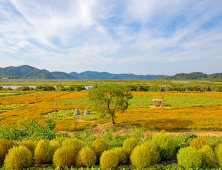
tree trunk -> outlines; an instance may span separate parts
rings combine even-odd
[[[112,114],[112,124],[115,124],[114,117]]]

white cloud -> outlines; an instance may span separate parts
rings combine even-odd
[[[68,71],[74,71],[72,65],[79,69],[85,67],[93,68],[97,65],[98,69],[105,65],[114,65],[112,72],[116,71],[114,67],[118,65],[128,65],[128,69],[121,72],[131,72],[132,66],[136,63],[141,66],[145,63],[158,63],[167,64],[176,62],[221,59],[222,50],[220,48],[222,44],[222,21],[216,21],[208,28],[202,26],[212,21],[215,17],[222,16],[222,1],[218,0],[214,0],[210,1],[206,0],[199,1],[185,0],[180,1],[176,0],[170,0],[166,1],[158,0],[130,0],[125,2],[114,0],[110,1],[96,0],[77,0],[61,1],[55,0],[43,1],[45,0],[35,1],[33,0],[27,1],[10,0],[12,1],[1,1],[0,6],[0,55],[5,57],[0,66],[15,65],[21,63],[53,70]]]

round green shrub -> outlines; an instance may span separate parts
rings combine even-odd
[[[28,148],[32,153],[33,154],[34,154],[35,148],[35,144],[33,142],[29,141],[23,141],[19,143],[19,146],[24,146]]]
[[[101,156],[100,159],[100,164],[102,168],[113,168],[117,167],[119,162],[119,158],[116,152],[112,150],[106,150],[108,151],[104,151]]]
[[[143,145],[139,145],[135,147],[131,154],[130,159],[131,162],[134,167],[139,168],[143,168],[149,166],[151,163],[151,156],[152,156],[146,146],[147,145],[141,144]]]
[[[48,145],[47,143],[43,141],[39,141],[35,149],[34,156],[37,163],[40,164],[47,163],[47,157]]]
[[[13,145],[14,147],[15,145],[14,141],[5,139],[0,139],[0,165],[4,163],[4,161],[5,157],[11,147],[12,149]]]
[[[218,149],[221,145],[222,147],[222,144],[218,144],[220,145],[216,145],[216,147],[214,149],[215,156],[217,161],[218,161]]]
[[[222,167],[222,144],[219,144],[219,145],[215,147],[215,153],[217,161],[220,167]]]
[[[160,134],[155,134],[152,138],[152,140],[156,145],[160,154],[161,159],[164,160],[170,159],[173,155],[175,148],[175,142],[172,136],[173,135],[169,135],[164,133],[158,133]]]
[[[185,148],[182,148],[180,149],[178,155],[177,153],[178,164],[183,167],[188,169],[189,168],[198,168],[202,166],[202,155],[196,148],[189,146]]]
[[[62,147],[71,146],[75,146],[73,147],[78,148],[79,152],[81,149],[81,148],[86,146],[84,142],[79,140],[75,138],[66,138],[62,143]]]
[[[97,159],[96,156],[95,152],[90,148],[89,147],[85,147],[83,148],[82,148],[78,155],[77,160],[77,166],[80,167],[90,167],[96,164]]]
[[[98,160],[99,160],[100,157],[103,152],[109,149],[109,145],[108,142],[102,139],[95,139],[97,140],[93,141],[92,145],[90,146],[91,148],[95,153]]]
[[[137,144],[137,140],[133,138],[128,138],[130,139],[126,139],[123,144],[123,148],[126,154],[126,157],[129,158],[131,153],[132,153],[133,149],[135,148]]]
[[[116,152],[119,157],[119,163],[123,163],[126,159],[126,154],[123,148],[121,147],[115,147],[111,149],[115,152]]]
[[[203,139],[199,137],[198,137],[194,139],[193,139],[190,144],[190,146],[194,147],[199,150],[200,149],[205,145],[208,145],[208,143]]]
[[[148,150],[149,153],[150,151],[151,157],[150,164],[152,165],[156,164],[161,160],[159,152],[157,147],[154,142],[153,143],[150,139],[150,141],[146,141],[144,144],[147,151]]]
[[[204,164],[211,167],[215,165],[215,160],[216,158],[212,148],[210,145],[205,145],[198,151],[200,151],[202,155],[202,159],[203,163]]]
[[[76,160],[79,150],[77,148],[79,147],[65,146],[67,147],[62,147],[56,150],[53,157],[53,164],[57,167],[63,168],[68,167],[75,167],[76,165]]]
[[[16,146],[9,150],[9,151],[5,158],[4,165],[7,170],[20,169],[32,166],[33,164],[32,154],[30,150],[26,147],[24,146],[20,146],[16,147]]]
[[[49,143],[48,147],[47,158],[47,163],[52,163],[54,153],[57,149],[61,147],[59,143],[57,141],[51,140]]]

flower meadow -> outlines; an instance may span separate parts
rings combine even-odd
[[[115,119],[116,122],[137,125],[149,130],[165,130],[169,131],[186,130],[222,130],[222,106],[218,105],[216,106],[183,107],[173,106],[169,108],[163,108],[135,107],[130,107],[123,113],[117,113]],[[41,124],[45,124],[48,119],[47,114],[52,113],[56,113],[61,110],[73,110],[77,108],[83,112],[86,109],[93,111],[93,106],[85,104],[63,103],[62,100],[54,100],[57,99],[70,99],[80,100],[87,97],[88,93],[84,92],[39,92],[35,93],[17,96],[0,97],[1,107],[6,109],[1,111],[0,116],[0,121],[1,125],[15,125],[18,120],[22,120],[30,118],[37,121]],[[60,131],[68,130],[69,131],[83,130],[88,127],[95,127],[96,125],[110,122],[110,118],[104,118],[106,119],[99,118],[93,121],[86,121],[86,119],[77,118],[73,119],[57,119],[53,120],[56,124],[56,129]],[[221,98],[222,94],[218,93],[166,93],[166,95],[181,96],[189,96],[216,97]],[[146,95],[155,96],[159,93],[141,92],[133,92],[133,96]],[[17,107],[9,107],[17,104]]]

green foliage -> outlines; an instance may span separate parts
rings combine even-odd
[[[32,166],[33,162],[32,155],[31,151],[26,147],[24,146],[20,146],[18,147],[14,147],[11,149],[9,151],[5,158],[4,165],[7,170],[20,169]]]
[[[109,145],[108,142],[102,139],[95,139],[97,140],[93,141],[92,145],[90,146],[91,148],[95,153],[98,160],[99,160],[100,157],[103,152],[109,149]]]
[[[34,156],[37,163],[40,164],[47,163],[47,157],[48,145],[47,143],[43,141],[39,141],[35,149]]]
[[[165,102],[165,106],[209,106],[222,105],[222,98],[218,97],[198,96],[189,96],[173,95],[169,95],[165,94],[164,96]],[[129,99],[129,107],[147,107],[153,104],[151,100],[156,98],[160,98],[160,95],[133,95],[133,97],[130,101]],[[64,99],[59,99],[54,101],[59,102],[66,103],[79,104],[89,105],[93,106],[93,102],[89,101],[89,99],[87,96],[86,98],[82,98]]]
[[[46,117],[47,117],[54,120],[75,120],[79,118],[76,114],[75,116],[74,113],[75,110],[61,110],[53,112],[47,114]]]
[[[67,87],[61,86],[63,85],[59,85],[57,86],[56,86],[58,91],[77,91],[86,90],[86,88],[82,85],[71,85]]]
[[[144,168],[150,165],[151,163],[151,158],[152,156],[149,149],[145,146],[147,145],[141,144],[143,145],[139,145],[135,147],[131,154],[130,159],[131,162],[134,167],[139,168]]]
[[[159,152],[157,146],[150,140],[148,141],[147,141],[142,145],[144,145],[144,149],[148,152],[149,152],[151,156],[150,159],[150,164],[152,165],[156,164],[161,160]]]
[[[219,166],[222,167],[222,144],[219,144],[215,149],[215,153]]]
[[[182,148],[180,149],[178,155],[177,153],[178,164],[183,167],[186,168],[198,168],[202,166],[202,156],[201,152],[199,152],[196,148],[189,146],[185,148]]]
[[[4,125],[0,126],[0,138],[3,138],[13,140],[23,140],[24,138],[27,139],[35,140],[40,139],[48,139],[50,140],[54,138],[55,136],[55,131],[51,130],[55,127],[55,122],[54,122],[51,120],[47,120],[47,124],[46,125],[42,125],[37,122],[36,120],[28,119],[23,121],[18,121],[18,125],[8,126],[10,125]]]
[[[76,166],[76,160],[79,150],[78,151],[77,147],[67,146],[66,147],[62,147],[56,150],[53,157],[53,164],[57,167],[63,168],[68,167]]]
[[[29,141],[24,141],[20,142],[18,146],[24,146],[28,148],[31,152],[33,154],[34,154],[35,148],[35,144],[33,142]]]
[[[62,143],[62,147],[64,147],[69,146],[74,148],[79,151],[83,148],[81,147],[85,147],[85,144],[81,141],[75,138],[66,138]]]
[[[170,135],[163,133],[158,133],[160,134],[155,134],[152,138],[152,140],[156,145],[159,151],[161,159],[163,160],[170,159],[173,155],[175,148],[175,143],[174,138]]]
[[[209,144],[206,142],[207,141],[199,137],[198,137],[194,139],[193,139],[190,144],[190,146],[194,147],[199,150],[200,149],[205,145]]]
[[[80,167],[91,167],[96,164],[97,158],[95,153],[92,149],[88,147],[83,147],[85,148],[82,148],[78,155],[77,162],[77,166]]]
[[[201,72],[192,72],[188,74],[186,73],[180,73],[170,77],[172,79],[178,79],[182,80],[183,78],[183,80],[190,79],[196,79],[207,78],[207,74],[205,74]]]
[[[131,153],[132,153],[133,149],[135,148],[137,144],[137,140],[133,138],[129,138],[125,140],[123,144],[123,148],[126,154],[126,157],[129,158]]]
[[[123,148],[121,147],[115,147],[111,149],[115,152],[116,152],[119,157],[119,163],[124,163],[126,159],[126,154]]]
[[[100,159],[100,164],[102,168],[114,168],[118,166],[119,161],[119,157],[117,153],[115,151],[111,150],[106,150],[108,151],[104,151],[101,156]]]
[[[28,91],[33,90],[33,88],[31,89],[30,87],[26,86],[21,86],[23,87],[19,87],[15,90],[24,91]]]
[[[179,135],[175,137],[175,154],[179,152],[178,151],[181,149],[179,148],[183,148],[189,146],[191,141],[198,136],[194,135],[196,134],[188,133],[183,133],[179,134]]]
[[[54,86],[50,86],[47,85],[43,86],[36,86],[35,90],[38,91],[55,91],[55,87]]]
[[[5,157],[7,154],[10,148],[12,148],[14,145],[15,147],[15,145],[14,141],[5,139],[0,139],[0,165],[3,164]]]
[[[214,151],[217,162],[220,162],[218,160],[219,148],[222,149],[222,144],[218,144],[214,149]]]
[[[26,106],[26,104],[12,104],[10,105],[0,105],[0,110],[11,110],[21,107]]]
[[[207,166],[213,167],[215,164],[215,155],[211,146],[209,145],[204,145],[199,151],[201,152],[202,156],[203,164],[205,164]]]
[[[59,141],[51,140],[49,143],[48,147],[47,156],[47,163],[52,163],[53,157],[54,154],[57,149],[61,147],[59,143],[57,142]]]
[[[113,124],[115,123],[114,119],[116,111],[120,111],[124,112],[127,109],[129,105],[128,100],[129,102],[129,99],[133,98],[132,93],[131,95],[130,89],[124,86],[120,86],[112,83],[113,84],[105,84],[101,85],[94,89],[92,89],[90,90],[88,95],[90,99],[90,100],[94,102],[95,106],[99,106],[97,108],[110,115],[111,115]]]

